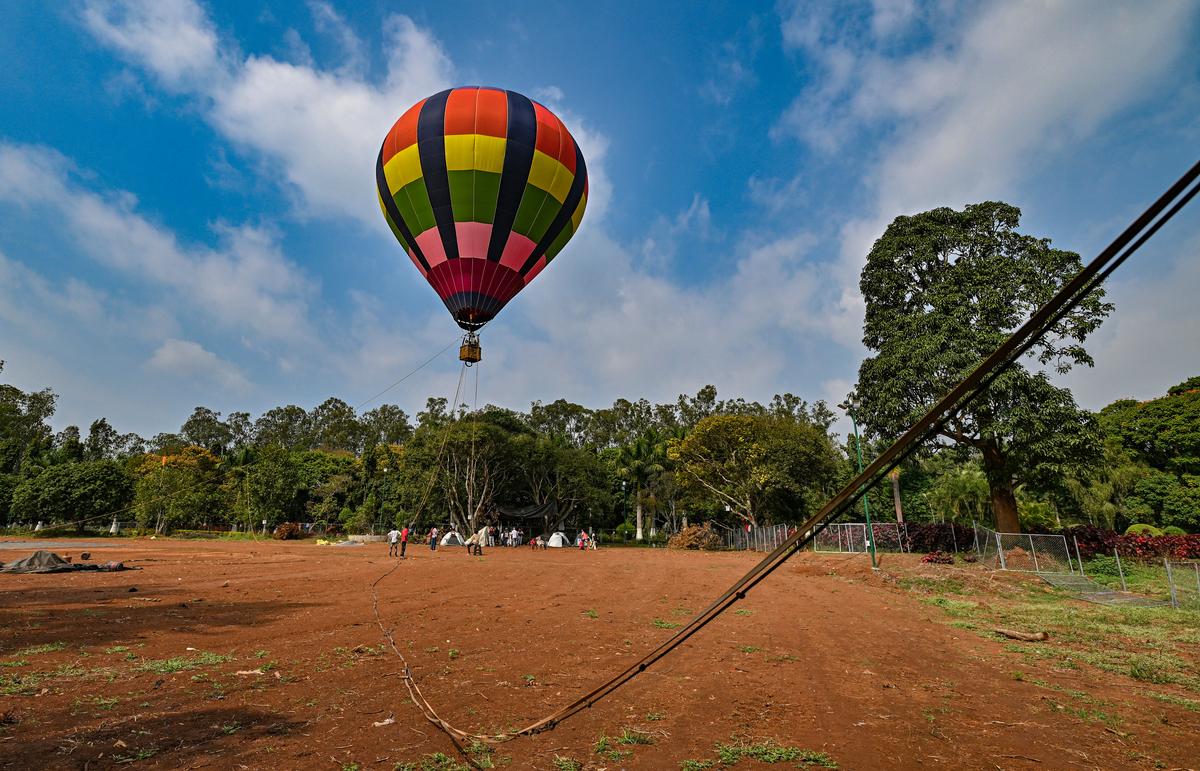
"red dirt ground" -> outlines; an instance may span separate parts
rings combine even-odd
[[[0,665],[0,677],[10,695],[0,696],[0,769],[201,768],[386,769],[436,751],[453,754],[452,744],[409,703],[394,654],[384,653],[371,610],[369,584],[391,566],[383,543],[348,549],[313,543],[118,540],[92,551],[92,560],[122,559],[144,570],[110,574],[0,575]],[[1023,769],[1184,767],[1200,765],[1196,713],[1148,699],[1093,672],[1020,667],[1053,685],[1081,690],[1123,705],[1121,731],[1050,709],[1040,687],[1012,679],[1015,657],[1000,643],[948,626],[940,612],[864,568],[863,559],[800,555],[689,643],[602,702],[548,733],[499,745],[491,759],[500,767],[553,769],[555,756],[578,759],[587,768],[677,769],[684,759],[711,759],[716,742],[767,739],[826,753],[843,768]],[[672,632],[653,623],[683,621],[754,564],[754,554],[612,549],[595,552],[489,549],[483,558],[415,545],[400,568],[380,586],[381,608],[426,695],[443,716],[464,729],[493,731],[526,725],[615,672]],[[593,752],[598,735],[619,735],[624,728],[648,732],[656,741],[614,761]],[[232,658],[168,674],[142,669],[151,660],[197,657],[203,651]],[[890,557],[886,570],[917,569],[908,558]],[[3,550],[3,561],[26,557],[27,551]],[[37,652],[27,648],[62,643],[61,651]],[[65,541],[58,553],[77,555],[80,549]]]

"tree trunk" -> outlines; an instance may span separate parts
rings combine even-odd
[[[897,523],[904,524],[904,518],[900,493],[899,480],[899,469],[897,468],[890,474],[891,478],[895,512]]]
[[[1021,529],[1012,476],[1007,467],[1006,459],[999,447],[990,443],[982,451],[984,469],[988,480],[994,517],[997,531],[1004,533],[1020,533]]]
[[[636,541],[643,541],[643,509],[639,486],[635,488],[635,504],[636,526]]]

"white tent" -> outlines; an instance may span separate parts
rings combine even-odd
[[[463,546],[465,542],[459,534],[453,530],[445,534],[440,541],[440,545],[447,546]]]
[[[572,546],[571,541],[561,532],[556,532],[550,536],[547,542],[547,546],[553,548],[568,548]]]

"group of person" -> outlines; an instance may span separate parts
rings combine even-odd
[[[465,541],[459,536],[456,540],[465,544],[468,554],[481,555],[483,545],[489,546],[517,547],[525,542],[524,530],[514,527],[510,530],[492,525],[482,528]],[[406,549],[410,534],[410,528],[405,526],[400,529],[394,528],[386,534],[389,547],[389,557],[406,558]],[[595,538],[586,530],[580,530],[576,536],[574,545],[581,550],[597,549]],[[428,533],[428,543],[431,551],[436,551],[441,535],[438,527],[433,526]],[[529,545],[535,549],[546,549],[549,542],[539,534],[529,540]],[[458,532],[452,526],[446,534]]]

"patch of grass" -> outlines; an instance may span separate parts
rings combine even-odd
[[[19,659],[14,660],[6,661],[0,661],[0,666],[5,667],[20,667],[25,666],[28,664],[27,660]]]
[[[659,721],[663,719],[665,715],[659,712],[653,711],[646,714],[645,717],[646,720],[652,722]]]
[[[1163,702],[1180,706],[1190,711],[1200,712],[1200,701],[1197,701],[1169,694],[1154,692],[1146,692],[1146,695]]]
[[[536,679],[534,675],[530,674],[526,674],[521,677],[527,685],[532,685]]]
[[[1137,680],[1158,684],[1171,682],[1171,678],[1167,670],[1168,664],[1162,661],[1160,657],[1142,656],[1135,656],[1130,659],[1128,675]]]
[[[675,629],[681,626],[681,624],[672,622],[657,618],[652,621],[652,625],[661,629]]]
[[[17,651],[16,656],[37,655],[62,651],[67,647],[66,643],[59,641],[36,646],[30,647]]]
[[[149,759],[158,753],[158,748],[153,746],[137,749],[128,754],[123,754],[113,755],[113,759],[119,764],[127,764]]]
[[[494,748],[478,740],[473,740],[465,749],[477,768],[484,769],[490,769],[495,767],[491,757],[494,751]]]
[[[583,771],[583,764],[579,761],[573,758],[563,757],[556,754],[552,762],[556,771]]]
[[[453,648],[448,650],[448,657],[452,660],[456,659],[460,654],[459,650]]]
[[[582,613],[590,618],[594,619],[598,618],[598,612],[594,609],[587,609]]]
[[[744,653],[750,654],[758,652],[762,649],[758,647],[746,645],[747,646],[740,646],[739,650]]]
[[[265,650],[259,650],[255,652],[254,656],[259,659],[266,658],[269,654],[269,652]]]
[[[115,697],[109,697],[95,696],[92,703],[98,708],[107,710],[111,709],[117,705],[119,701],[119,699]]]
[[[418,762],[397,763],[394,767],[394,771],[471,771],[470,766],[440,752],[424,755]]]
[[[609,737],[605,735],[601,735],[594,746],[595,753],[611,761],[617,762],[632,755],[632,750],[621,750],[614,747]]]
[[[680,771],[704,771],[713,767],[718,763],[714,760],[697,760],[689,759],[680,762]]]
[[[625,745],[651,745],[655,743],[653,737],[643,732],[627,729],[622,729],[622,734],[614,739],[618,744]]]
[[[104,649],[104,654],[112,654],[125,653],[129,651],[129,648],[126,646],[112,646]]]
[[[167,674],[224,663],[230,660],[229,656],[203,652],[193,657],[175,657],[166,659],[150,660],[144,662],[136,668],[140,671],[149,671],[161,674]]]
[[[837,763],[826,753],[780,744],[770,740],[756,743],[746,743],[742,742],[718,745],[716,749],[717,759],[723,765],[735,765],[744,759],[750,759],[769,764],[782,763],[796,763],[801,767],[815,766],[833,769],[839,768]],[[704,769],[709,766],[697,766]]]
[[[753,614],[753,611],[749,609],[739,609],[734,611],[734,615],[743,616],[749,616]],[[688,760],[684,762],[689,762]]]

